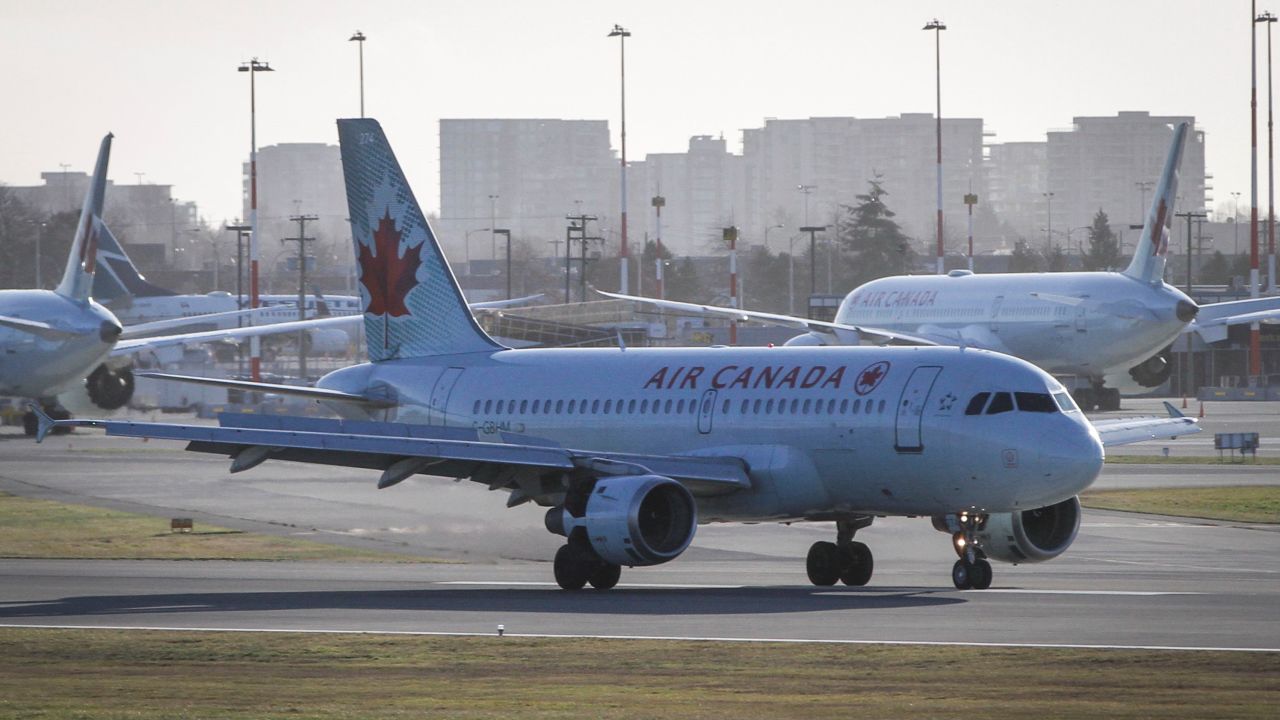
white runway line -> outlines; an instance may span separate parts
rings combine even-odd
[[[1144,645],[1041,643],[919,641],[899,640],[775,638],[692,636],[638,636],[591,634],[565,634],[517,633],[506,630],[504,638],[533,639],[585,639],[693,642],[809,644],[917,646],[932,647],[963,647],[1108,650],[1280,653],[1280,648],[1214,647]],[[0,623],[0,628],[184,632],[289,634],[409,636],[436,637],[496,637],[495,633],[463,632],[330,629],[186,627],[174,626],[135,626],[26,624]]]
[[[486,586],[499,587],[510,586],[533,587],[548,587],[555,588],[559,587],[557,583],[546,581],[439,581],[431,584],[440,585],[471,586]],[[743,589],[748,586],[741,585],[653,583],[639,584],[627,583],[620,587],[642,589],[646,588],[663,589]]]

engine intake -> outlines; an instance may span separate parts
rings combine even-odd
[[[1032,563],[1050,560],[1062,554],[1074,541],[1078,532],[1081,516],[1081,504],[1076,496],[1054,505],[1015,513],[1004,513],[989,516],[985,525],[977,534],[979,545],[988,557],[1004,562],[1015,563]]]
[[[91,401],[100,408],[107,410],[115,410],[127,404],[132,397],[135,385],[132,371],[128,366],[113,370],[105,364],[100,364],[85,380],[87,393]]]
[[[696,531],[697,509],[695,500],[684,486],[670,478],[653,475],[602,477],[594,483],[584,505],[574,502],[564,509],[556,508],[547,514],[548,530],[571,537],[577,532],[581,532],[601,559],[617,565],[642,566],[661,564],[677,557],[688,547]]]

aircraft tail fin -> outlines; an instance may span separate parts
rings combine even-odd
[[[359,289],[363,305],[369,360],[374,361],[474,352],[486,352],[502,349],[476,323],[439,244],[409,186],[379,123],[371,119],[342,119],[338,121],[341,154],[356,258],[360,273]]]
[[[1166,264],[1171,225],[1173,220],[1181,162],[1189,129],[1188,122],[1175,125],[1169,151],[1158,184],[1145,220],[1140,240],[1131,262],[1122,273],[1143,282],[1154,283],[1162,281]]]
[[[102,139],[93,176],[83,206],[76,233],[62,279],[54,291],[60,295],[77,300],[85,300],[90,296],[95,272],[98,241],[101,228],[105,227],[101,220],[105,194],[110,151],[113,135],[109,133]]]
[[[151,297],[176,295],[174,291],[157,286],[147,281],[125,251],[122,245],[105,224],[99,221],[97,238],[98,242],[98,262],[92,285],[92,297],[101,302],[110,303],[133,297]]]

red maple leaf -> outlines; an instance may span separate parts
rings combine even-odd
[[[855,386],[855,390],[858,394],[862,395],[870,392],[876,388],[887,372],[888,368],[888,362],[881,361],[866,368],[862,371]]]
[[[361,244],[358,259],[361,271],[360,280],[370,295],[369,305],[364,309],[366,313],[398,317],[411,314],[405,303],[408,292],[418,284],[415,275],[421,263],[420,257],[421,245],[405,250],[403,257],[398,254],[402,233],[397,230],[388,209],[373,234],[374,252],[366,245]]]

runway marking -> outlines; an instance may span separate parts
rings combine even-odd
[[[1105,590],[1067,590],[995,588],[980,591],[984,594],[1039,594],[1062,595],[1090,595],[1113,596],[1161,596],[1184,595],[1202,595],[1208,593],[1181,591],[1137,591]]]
[[[697,636],[662,636],[536,633],[520,633],[505,631],[504,638],[535,639],[586,639],[693,642],[756,643],[961,647],[1051,649],[1123,650],[1136,651],[1192,651],[1266,653],[1280,653],[1280,648],[1221,647],[1215,646],[1133,645],[1066,643],[1038,643],[842,639],[772,638]],[[492,632],[408,631],[388,630],[264,628],[236,628],[214,627],[79,625],[0,623],[0,628],[36,629],[92,630],[283,634],[417,636],[428,637],[498,637]]]
[[[432,584],[441,585],[474,586],[493,586],[497,587],[512,586],[545,587],[559,587],[557,583],[544,581],[439,581]],[[625,587],[630,588],[685,589],[742,589],[748,586],[740,585],[718,584],[689,584],[667,583],[647,583],[641,584],[627,583]]]
[[[1201,566],[1178,563],[1161,563],[1145,561],[1135,561],[1106,558],[1077,556],[1077,558],[1096,562],[1149,567],[1168,568],[1182,571],[1189,570],[1199,570],[1211,572],[1249,573],[1258,574],[1275,574],[1280,571],[1261,568],[1229,568],[1218,566]]]

